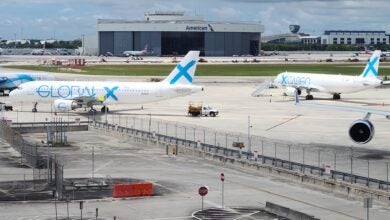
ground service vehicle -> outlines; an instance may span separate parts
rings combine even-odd
[[[218,115],[219,113],[219,111],[218,110],[213,108],[209,106],[203,106],[202,104],[198,104],[190,103],[189,107],[188,108],[188,114],[192,116],[207,116],[214,117]]]

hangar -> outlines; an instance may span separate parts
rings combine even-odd
[[[240,22],[213,22],[205,21],[201,16],[188,16],[181,12],[147,12],[143,21],[134,21],[118,19],[98,19],[97,25],[98,37],[98,50],[100,55],[109,52],[117,56],[121,56],[123,51],[134,50],[141,50],[147,45],[151,55],[163,56],[166,55],[184,55],[190,50],[201,50],[201,55],[210,56],[256,55],[258,55],[260,50],[261,34],[264,30],[264,26],[260,23]]]

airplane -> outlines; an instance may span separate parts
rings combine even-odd
[[[50,74],[44,73],[0,73],[0,94],[2,95],[7,91],[11,91],[17,88],[20,84],[31,81],[44,80],[54,80],[54,76]]]
[[[31,55],[44,55],[45,52],[44,49],[34,49],[33,51],[32,49]]]
[[[365,48],[365,49],[361,51],[360,50],[358,54],[367,54],[371,55],[375,52],[369,49]]]
[[[390,57],[390,52],[389,51],[385,51],[384,53],[383,51],[381,55],[384,57]]]
[[[46,55],[45,52],[45,44],[44,42],[42,49],[36,49],[32,50],[31,55]]]
[[[351,125],[348,132],[350,137],[352,141],[358,144],[365,144],[371,141],[374,135],[375,131],[373,123],[369,119],[372,114],[382,115],[386,117],[386,119],[390,119],[390,112],[370,109],[351,107],[346,106],[330,105],[323,104],[307,103],[301,103],[298,94],[295,90],[295,105],[297,106],[317,108],[321,108],[335,110],[340,110],[365,113],[365,116],[361,119],[355,120]]]
[[[331,94],[333,95],[333,99],[340,99],[342,93],[352,93],[361,91],[390,83],[389,81],[383,81],[378,78],[378,70],[381,52],[380,50],[376,50],[371,57],[364,70],[360,76],[351,76],[327,74],[302,73],[284,72],[278,74],[274,81],[277,86],[285,88],[285,94],[289,96],[294,96],[294,92],[297,91],[298,95],[301,95],[303,89],[307,91],[306,100],[312,100],[313,98],[312,92],[319,92]]]
[[[127,57],[133,56],[131,57],[137,57],[145,55],[148,53],[148,45],[145,45],[145,48],[143,50],[139,51],[125,51],[124,50],[123,55]]]
[[[190,51],[172,71],[167,78],[160,82],[150,82],[146,83],[134,82],[113,82],[91,81],[40,81],[24,83],[10,93],[12,102],[28,102],[32,101],[34,104],[33,112],[37,112],[37,104],[40,102],[53,103],[54,112],[64,112],[74,110],[78,108],[89,107],[91,112],[96,112],[93,105],[102,105],[101,112],[108,112],[109,110],[107,106],[113,104],[139,104],[164,100],[176,97],[189,95],[198,92],[203,91],[203,87],[192,84],[199,56],[199,51]]]

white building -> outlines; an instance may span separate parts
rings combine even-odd
[[[321,44],[345,44],[356,45],[354,44],[361,45],[368,45],[385,44],[389,44],[389,36],[385,34],[387,33],[384,31],[357,31],[337,30],[327,30],[321,38]]]
[[[100,55],[109,52],[118,56],[122,55],[123,51],[134,50],[141,50],[147,45],[149,50],[155,55],[181,55],[185,54],[190,50],[201,50],[201,55],[212,56],[221,56],[244,55],[258,55],[260,48],[261,33],[264,32],[264,27],[261,23],[235,22],[215,22],[205,21],[201,16],[188,16],[181,12],[155,12],[151,13],[145,13],[145,20],[141,21],[133,21],[117,19],[99,19],[97,23],[98,39],[98,51]]]

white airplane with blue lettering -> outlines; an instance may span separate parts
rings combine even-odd
[[[0,73],[0,94],[4,94],[5,91],[11,91],[15,89],[21,84],[27,82],[41,80],[54,80],[54,78],[52,75],[45,73]]]
[[[39,102],[53,103],[54,112],[65,112],[79,108],[88,107],[94,112],[93,105],[103,105],[101,111],[105,112],[109,111],[107,105],[118,104],[139,104],[158,101],[176,97],[189,95],[198,92],[203,91],[203,87],[192,84],[195,73],[196,67],[199,57],[199,51],[190,51],[173,70],[166,79],[160,82],[152,82],[148,83],[132,82],[72,81],[40,81],[24,83],[10,93],[13,102],[34,102],[33,112],[37,111],[36,107]]]
[[[328,74],[301,73],[285,72],[278,74],[274,81],[275,84],[285,88],[285,94],[293,97],[296,90],[299,96],[300,94],[301,96],[302,90],[306,90],[306,100],[312,100],[313,98],[312,92],[319,92],[331,94],[333,95],[333,99],[340,99],[340,94],[345,93],[353,93],[376,87],[382,84],[389,84],[389,81],[383,81],[378,78],[378,69],[380,60],[381,52],[380,50],[375,50],[364,70],[360,76],[352,76]]]

